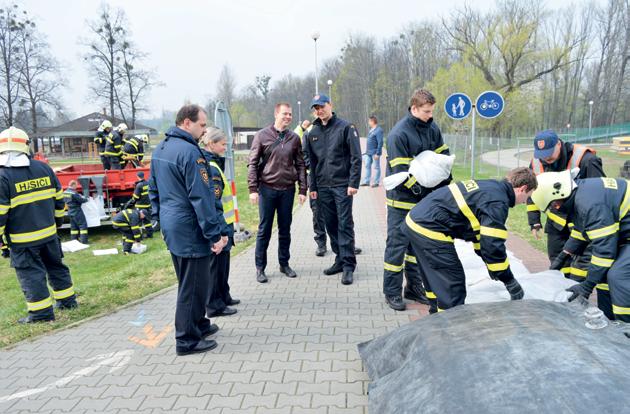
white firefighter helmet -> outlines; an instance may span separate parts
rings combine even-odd
[[[103,131],[108,128],[112,128],[112,123],[108,120],[103,120],[99,127],[99,130]]]
[[[574,178],[580,170],[576,168],[571,171],[567,170],[559,172],[548,172],[542,173],[537,176],[538,187],[531,195],[532,200],[541,211],[546,211],[549,207],[552,201],[564,199],[568,198],[571,194],[572,190],[577,187]]]
[[[149,138],[147,134],[142,134],[140,135],[136,135],[135,137],[142,142],[146,144],[147,143],[149,142]]]
[[[122,132],[126,132],[128,130],[128,126],[124,123],[120,123],[117,127],[117,131]]]
[[[10,128],[6,129],[0,133],[0,153],[13,152],[18,152],[26,154],[30,154],[29,142],[29,138],[25,131],[15,127],[11,126]]]

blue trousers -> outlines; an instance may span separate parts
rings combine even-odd
[[[363,154],[363,162],[365,167],[364,172],[363,178],[361,182],[363,184],[370,184],[371,179],[371,175],[372,165],[374,166],[375,173],[373,182],[375,185],[379,183],[381,174],[380,159],[374,159],[374,155]]]

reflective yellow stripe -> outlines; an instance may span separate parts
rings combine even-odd
[[[52,306],[53,304],[52,298],[50,296],[45,299],[37,302],[26,302],[28,311],[36,311],[40,310],[45,309]]]
[[[586,270],[573,267],[571,267],[570,270],[570,274],[579,277],[586,277],[588,272]]]
[[[434,152],[439,154],[450,148],[445,144],[435,149],[435,151]]]
[[[56,226],[54,223],[52,226],[36,231],[23,233],[9,234],[12,243],[25,243],[29,242],[43,239],[51,236],[56,234]]]
[[[591,264],[602,267],[610,268],[612,265],[614,261],[614,259],[610,259],[598,257],[594,255],[592,255],[591,260]]]
[[[485,226],[481,226],[480,229],[480,234],[485,236],[489,236],[502,239],[507,239],[508,235],[508,233],[506,230],[487,227]]]
[[[449,189],[454,197],[456,202],[458,206],[462,212],[468,219],[474,232],[479,232],[480,226],[478,219],[474,215],[470,208],[467,204],[457,184],[453,183],[448,186]]]
[[[58,190],[55,196],[56,199],[59,200],[64,198],[64,192],[62,190]]]
[[[614,314],[623,315],[630,315],[630,307],[623,307],[612,304],[612,309]]]
[[[129,227],[128,223],[114,222],[112,222],[113,227],[114,226],[121,227]]]
[[[397,166],[398,165],[409,165],[412,158],[408,157],[397,157],[399,158],[395,158],[389,161],[390,166],[393,167]]]
[[[478,243],[473,242],[473,246],[474,250],[480,250],[480,243],[476,242]]]
[[[7,213],[10,207],[9,205],[0,205],[0,215],[3,215]]]
[[[388,198],[386,200],[386,205],[392,207],[401,209],[410,210],[415,206],[415,203],[404,202],[395,200],[392,200]]]
[[[609,285],[606,283],[601,283],[596,285],[596,288],[600,290],[609,291]]]
[[[70,234],[79,234],[79,230],[72,230],[71,229]]]
[[[507,258],[505,261],[500,263],[486,264],[488,270],[496,272],[506,270],[509,266],[509,261]]]
[[[210,165],[216,168],[219,172],[224,186],[221,200],[223,209],[224,218],[227,224],[231,224],[235,222],[234,198],[233,197],[231,187],[228,181],[223,172],[219,166],[215,161],[211,161]]]
[[[410,188],[417,182],[417,179],[413,176],[411,176],[405,181],[404,186],[409,189]]]
[[[88,234],[88,230],[86,229],[82,229],[84,230],[79,230],[79,233],[82,234]]]
[[[60,209],[62,210],[55,210],[55,218],[60,218],[64,217],[65,213],[65,209]]]
[[[11,199],[11,208],[15,208],[16,206],[33,203],[34,202],[51,198],[54,198],[56,194],[56,190],[53,188],[37,191],[17,196]]]
[[[619,223],[614,223],[614,224],[594,230],[586,231],[587,236],[591,239],[591,240],[608,236],[615,233],[619,230]]]
[[[630,208],[630,181],[626,180],[627,186],[624,198],[621,204],[620,209],[620,216],[619,220],[620,220],[625,217],[625,216]]]
[[[571,237],[578,240],[585,241],[587,240],[582,236],[582,233],[574,229],[573,229],[570,234],[570,238]]]
[[[426,297],[429,299],[437,299],[437,298],[434,292],[430,291],[427,290],[426,293]]]
[[[406,217],[405,221],[408,227],[412,230],[428,238],[435,240],[453,243],[453,239],[449,236],[440,232],[434,231],[421,226],[414,222],[411,218],[409,214]]]
[[[131,226],[131,229],[138,229],[141,227],[139,226]]]
[[[540,209],[534,204],[528,204],[527,207],[527,211],[530,212],[540,211]]]
[[[404,266],[404,265],[397,266],[386,262],[384,262],[384,270],[390,271],[393,272],[400,272],[403,270]]]
[[[0,226],[0,235],[3,235],[4,231],[6,226]]]
[[[136,199],[136,200],[140,198],[141,197],[136,194],[134,194],[133,193],[132,198]]]
[[[416,257],[411,255],[405,254],[404,259],[405,263],[406,262],[417,264],[417,261]]]
[[[570,222],[568,224],[568,228],[571,229],[573,229],[574,225],[574,223]]]
[[[135,240],[131,239],[124,238],[123,240],[126,242],[131,243],[135,243]]]
[[[69,288],[59,291],[54,291],[53,289],[53,298],[57,300],[59,300],[67,298],[75,294],[74,286],[70,286]]]
[[[567,275],[571,274],[571,269],[573,268],[569,267],[565,267],[560,269],[561,273],[565,274],[563,275]]]
[[[547,215],[549,219],[558,224],[562,226],[562,227],[566,226],[566,219],[563,218],[549,211],[547,211]]]
[[[444,310],[444,309],[438,307],[437,310],[438,313],[441,312],[445,311]]]

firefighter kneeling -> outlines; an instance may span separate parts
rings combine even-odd
[[[146,210],[128,209],[124,209],[114,216],[112,224],[115,229],[122,233],[123,254],[127,255],[131,253],[138,253],[142,252],[140,241],[142,237],[142,222],[146,215]]]
[[[568,215],[574,224],[569,240],[565,244],[562,252],[550,266],[558,271],[571,261],[572,255],[580,255],[585,247],[590,243],[592,248],[592,254],[586,279],[568,289],[572,294],[568,301],[573,301],[579,297],[588,298],[596,286],[598,294],[598,306],[608,318],[630,322],[630,217],[628,213],[630,206],[630,187],[626,179],[602,178],[575,179],[579,171],[575,169],[570,171],[542,173],[538,177],[538,189],[532,194],[532,199],[542,211],[552,208],[558,209]]]
[[[62,309],[78,307],[70,272],[62,260],[63,255],[57,231],[65,212],[64,196],[60,183],[51,168],[46,164],[36,160],[29,159],[29,140],[26,132],[11,126],[0,134],[0,240],[6,240],[10,250],[11,265],[15,270],[27,303],[28,316],[20,319],[18,323],[28,323],[54,320],[53,298],[56,300],[55,308]],[[52,298],[47,284],[52,287]]]
[[[520,300],[525,294],[511,272],[505,249],[505,243],[508,234],[505,226],[509,209],[517,204],[524,204],[536,187],[536,177],[529,168],[518,168],[511,171],[505,180],[470,180],[451,184],[434,191],[416,205],[407,216],[402,227],[404,233],[409,239],[418,260],[419,265],[426,276],[429,286],[426,288],[435,294],[437,300],[431,300],[430,313],[447,309],[464,303],[466,295],[466,286],[464,270],[453,243],[455,238],[471,241],[476,252],[485,262],[491,278],[504,283],[512,300]]]

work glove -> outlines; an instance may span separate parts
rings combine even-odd
[[[580,296],[584,297],[587,301],[592,292],[594,287],[594,283],[590,282],[587,279],[586,281],[576,284],[565,290],[573,294],[568,298],[568,302],[572,302]]]
[[[515,278],[513,278],[513,279],[506,283],[505,282],[505,286],[510,295],[511,300],[521,300],[524,296],[524,292],[521,286]]]
[[[560,252],[562,253],[559,253],[551,264],[550,267],[551,270],[556,270],[561,271],[561,269],[566,267],[569,266],[572,260],[572,255],[571,255],[564,251]]]
[[[151,222],[151,226],[154,231],[159,231],[160,229],[160,225],[158,220],[152,220]]]

